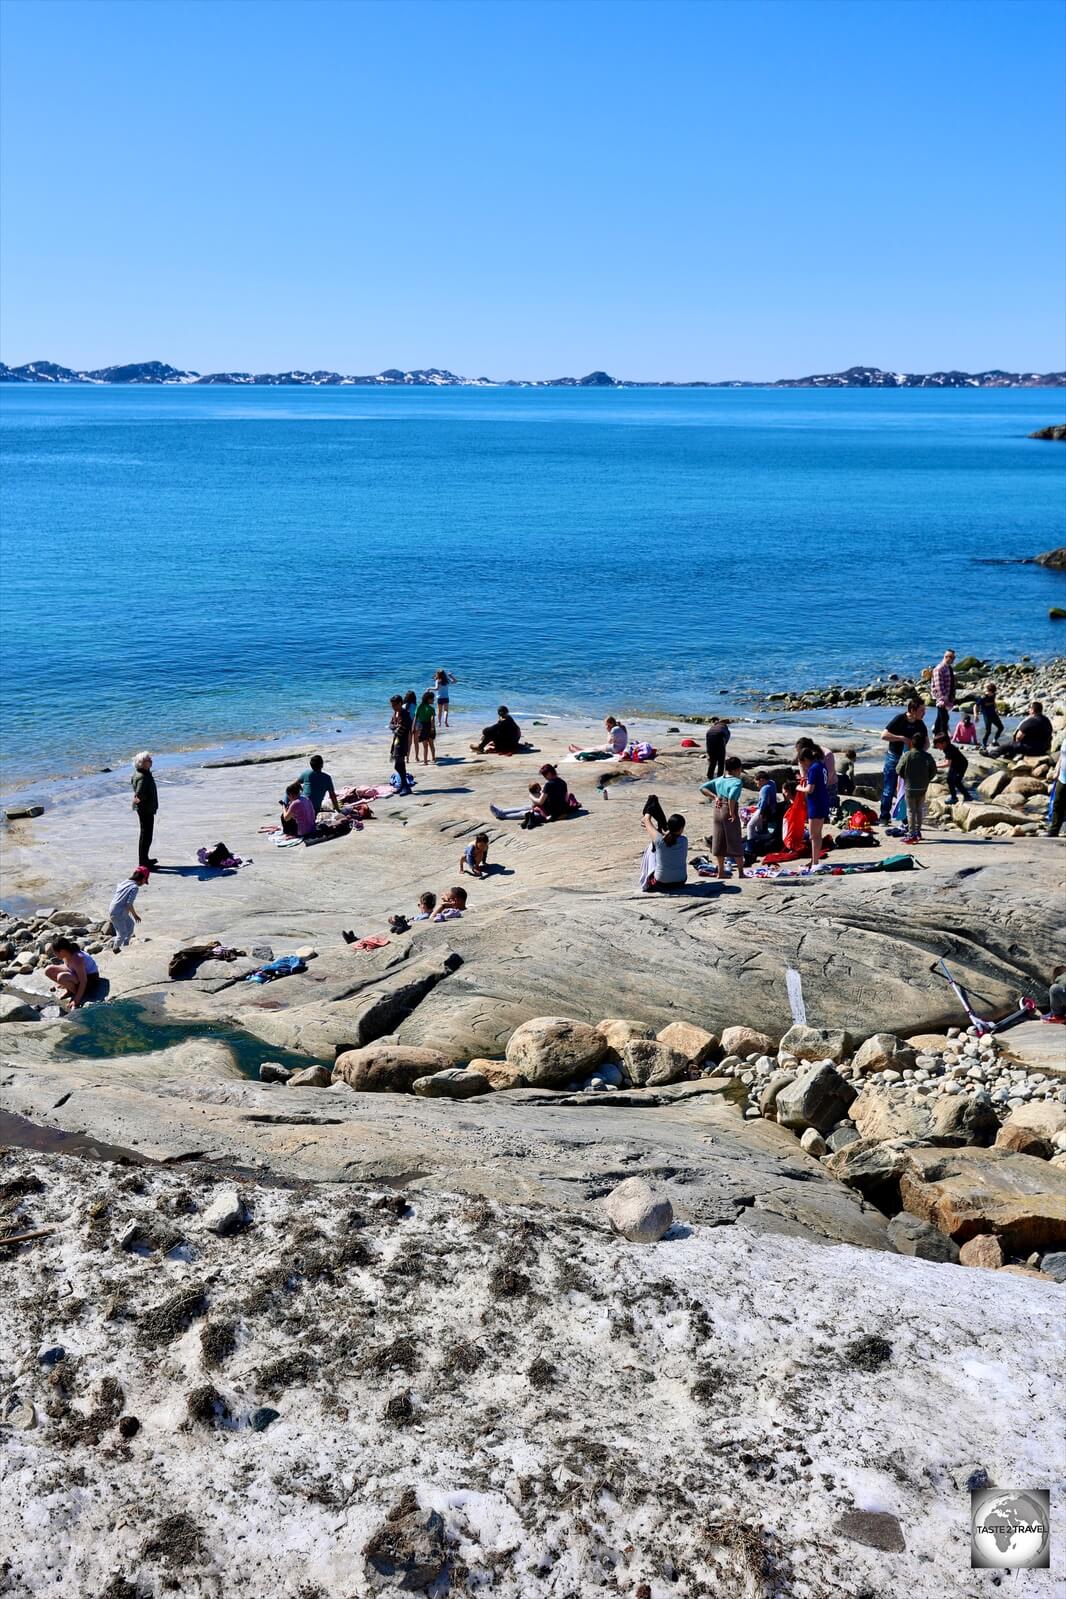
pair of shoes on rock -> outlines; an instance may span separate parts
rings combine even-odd
[[[357,936],[353,930],[342,930],[342,937],[345,943],[350,945],[357,942]]]

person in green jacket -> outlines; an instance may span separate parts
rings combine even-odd
[[[139,824],[138,864],[143,867],[155,868],[158,863],[151,855],[155,819],[158,809],[158,794],[152,769],[153,756],[145,750],[136,755],[133,762],[134,770],[131,780],[133,792],[132,807],[137,815]]]
[[[928,787],[937,773],[936,761],[928,752],[928,736],[924,724],[915,728],[909,739],[909,747],[897,764],[897,776],[904,784],[907,819],[907,832],[902,842],[909,844],[922,843],[922,828]]]

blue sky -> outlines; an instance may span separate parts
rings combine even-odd
[[[1066,7],[1061,0],[573,0],[361,0],[4,0],[2,338],[8,362],[47,357],[80,366],[155,357],[201,370],[329,367],[354,373],[431,364],[488,376],[555,376],[601,367],[626,377],[772,378],[865,363],[907,369],[1064,366],[1064,71]]]

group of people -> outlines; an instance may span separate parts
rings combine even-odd
[[[390,698],[391,713],[390,728],[392,736],[390,755],[393,764],[396,792],[405,796],[413,791],[408,769],[408,758],[414,764],[437,765],[436,742],[438,729],[450,726],[450,687],[459,680],[446,669],[440,668],[434,675],[434,684],[419,696],[414,690]]]

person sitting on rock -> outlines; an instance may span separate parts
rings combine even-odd
[[[487,833],[482,832],[477,834],[472,842],[467,845],[459,861],[459,874],[468,874],[480,879],[489,875],[488,854],[490,840]]]
[[[69,1009],[79,1009],[87,1000],[91,999],[99,984],[99,971],[95,960],[91,954],[81,950],[75,942],[64,935],[53,940],[51,950],[59,959],[59,963],[45,966],[45,976],[58,987],[69,1002]]]
[[[576,744],[569,745],[569,753],[580,756],[601,757],[606,755],[620,757],[628,747],[629,737],[627,727],[609,714],[605,720],[606,739],[605,744],[586,748]]]
[[[539,769],[544,784],[531,783],[529,790],[532,802],[529,806],[510,809],[505,809],[492,804],[490,808],[492,815],[499,820],[508,819],[521,820],[524,830],[565,817],[574,809],[566,782],[559,775],[555,765],[547,763]]]
[[[317,825],[316,812],[312,801],[303,794],[301,781],[297,780],[286,786],[285,798],[282,802],[282,831],[285,836],[306,838],[315,835]]]
[[[521,744],[521,729],[510,714],[506,706],[499,706],[497,713],[498,721],[483,729],[480,741],[470,746],[473,751],[479,753],[495,753],[509,756],[517,752]]]
[[[313,804],[316,813],[324,808],[328,797],[335,812],[341,812],[341,807],[336,794],[332,778],[324,769],[324,761],[321,755],[315,754],[310,757],[309,766],[301,775],[300,781],[303,795]]]
[[[665,815],[656,795],[651,795],[646,802],[642,818],[643,827],[649,838],[641,863],[640,887],[643,892],[668,892],[680,890],[687,882],[687,856],[688,842],[685,833],[685,818],[679,814]]]
[[[417,913],[412,917],[412,921],[429,920],[437,906],[437,896],[431,891],[425,891],[419,896]]]
[[[1066,980],[1066,966],[1059,965],[1052,971],[1052,978],[1049,988],[1049,1010],[1042,1019],[1047,1023],[1066,1024]]]
[[[798,781],[794,778],[788,778],[783,781],[782,792],[785,809],[782,831],[782,848],[790,854],[803,854],[806,843],[807,817],[806,794],[800,792]]]
[[[760,852],[777,848],[780,840],[780,812],[776,784],[766,771],[756,773],[756,781],[759,785],[758,798],[744,825],[745,853],[754,855]]]
[[[1036,757],[1049,755],[1053,736],[1053,728],[1050,720],[1044,713],[1041,701],[1033,701],[1030,707],[1030,714],[1021,723],[1015,733],[1012,741],[1006,746],[1000,745],[998,751],[999,755]]]
[[[432,918],[433,922],[443,922],[455,919],[459,919],[467,908],[467,890],[460,886],[454,886],[448,890],[441,900],[439,908]]]

